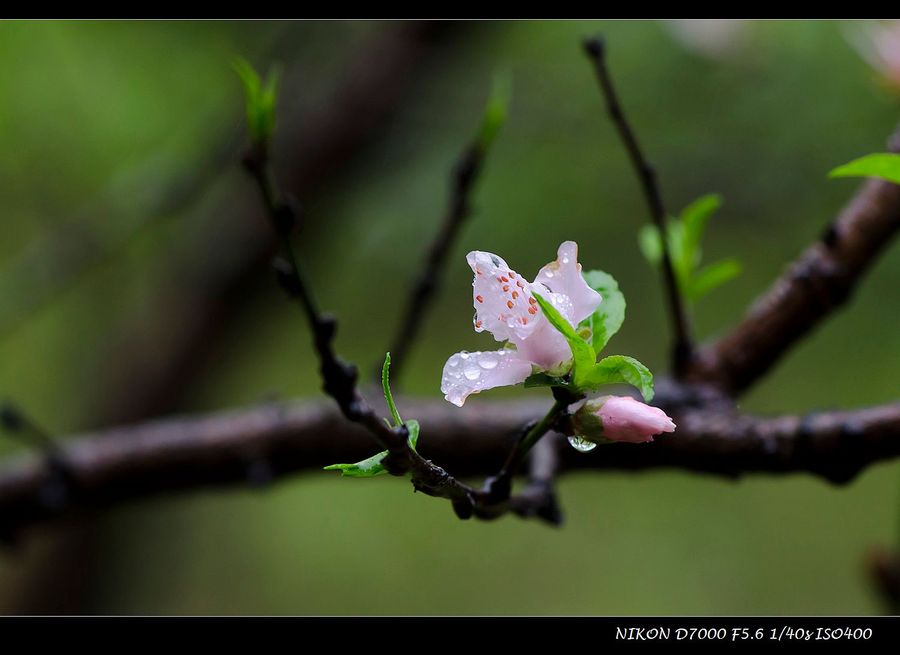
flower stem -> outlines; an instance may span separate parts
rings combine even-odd
[[[547,432],[551,430],[561,414],[565,412],[571,400],[558,398],[546,415],[539,421],[528,425],[511,451],[499,473],[486,481],[485,489],[490,500],[494,502],[501,502],[508,499],[511,491],[512,478],[530,450]]]

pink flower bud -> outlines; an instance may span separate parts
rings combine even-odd
[[[652,436],[665,432],[673,432],[676,427],[673,421],[661,409],[647,405],[630,397],[607,396],[587,401],[579,407],[572,417],[573,426],[580,435],[589,440],[600,439],[636,443],[653,441]]]

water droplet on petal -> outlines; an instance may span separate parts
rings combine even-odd
[[[591,441],[589,441],[579,436],[569,436],[567,440],[572,447],[576,450],[583,453],[589,452],[596,448],[597,444]]]
[[[485,370],[489,370],[493,369],[497,366],[498,362],[498,358],[493,355],[483,354],[479,360],[479,366]]]
[[[464,370],[464,374],[467,379],[471,381],[477,380],[481,376],[481,371],[475,366],[471,366],[473,367],[468,367]]]

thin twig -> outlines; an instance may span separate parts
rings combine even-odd
[[[522,518],[538,517],[551,524],[558,527],[562,525],[564,517],[556,496],[554,483],[559,467],[559,455],[557,446],[551,439],[545,438],[538,442],[531,454],[531,458],[528,484],[521,492],[510,499],[509,510]]]
[[[675,274],[668,242],[666,226],[668,218],[659,189],[655,170],[643,154],[633,130],[620,104],[606,64],[604,40],[600,36],[587,39],[584,43],[584,48],[594,65],[596,74],[605,98],[608,112],[618,132],[641,183],[653,222],[660,234],[662,246],[662,269],[663,281],[669,308],[674,340],[672,357],[675,376],[679,378],[686,369],[692,355],[692,342],[688,318]]]
[[[513,477],[517,474],[522,462],[531,450],[547,433],[553,429],[568,406],[577,400],[560,387],[554,391],[557,396],[554,404],[544,417],[539,420],[528,422],[521,432],[520,436],[506,458],[498,474],[486,480],[485,489],[489,499],[496,501],[508,499],[511,491]]]
[[[420,276],[416,279],[404,310],[390,349],[392,356],[392,374],[395,380],[399,379],[402,368],[406,361],[409,350],[414,343],[427,313],[441,285],[442,275],[447,258],[465,221],[471,213],[470,196],[483,161],[484,151],[477,140],[465,149],[452,169],[449,206],[439,230],[429,247],[420,270]],[[381,369],[379,364],[376,371],[376,378]]]
[[[339,359],[333,349],[333,340],[336,330],[336,320],[319,312],[310,287],[303,276],[291,242],[291,232],[297,223],[299,212],[297,203],[282,198],[274,181],[264,143],[256,143],[244,156],[244,165],[257,184],[273,228],[278,235],[283,259],[278,261],[276,267],[280,283],[287,293],[300,304],[313,333],[315,349],[319,358],[324,391],[334,399],[346,420],[363,425],[388,454],[382,460],[382,465],[395,476],[410,473],[415,489],[429,495],[450,500],[457,515],[464,519],[471,517],[477,508],[495,503],[496,499],[459,481],[440,467],[422,457],[408,442],[409,433],[405,425],[390,427],[371,407],[357,388],[358,371],[356,367]]]

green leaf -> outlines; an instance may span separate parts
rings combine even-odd
[[[584,322],[592,331],[592,346],[596,354],[601,352],[613,335],[620,329],[625,317],[626,302],[617,282],[611,275],[599,270],[592,270],[583,274],[588,285],[602,296],[602,300],[596,311]]]
[[[702,257],[702,239],[709,219],[722,206],[722,198],[717,194],[708,194],[699,198],[683,209],[678,218],[670,218],[667,228],[667,244],[680,294],[690,301],[695,301],[716,287],[728,281],[740,273],[741,268],[736,259],[729,259],[707,267],[698,271]],[[652,265],[657,266],[661,263],[663,245],[658,230],[653,225],[645,225],[639,232],[638,236],[640,249],[644,256]]]
[[[687,240],[683,223],[679,219],[670,218],[667,227],[669,252],[679,288],[683,295],[688,287],[691,275],[694,267],[694,263],[690,258],[686,249],[686,244]]]
[[[655,266],[659,264],[662,258],[662,241],[659,234],[659,230],[653,225],[648,225],[643,226],[638,233],[639,246],[642,253],[645,258],[650,264]]]
[[[683,252],[685,263],[689,263],[692,271],[699,264],[701,257],[701,243],[704,232],[709,219],[722,205],[722,197],[717,194],[707,194],[694,201],[682,210],[680,218],[684,233]]]
[[[340,470],[343,477],[372,477],[386,473],[388,472],[381,463],[383,459],[388,453],[388,451],[382,451],[362,461],[352,464],[335,464],[324,467],[324,470]],[[408,442],[411,448],[415,451],[421,429],[417,420],[407,420],[405,424],[409,433]]]
[[[593,391],[604,385],[625,383],[636,387],[641,393],[645,401],[649,402],[654,397],[653,376],[649,369],[636,359],[621,355],[615,355],[603,358],[594,366],[587,376],[585,382],[586,388]]]
[[[875,153],[861,157],[834,169],[829,174],[829,178],[850,177],[877,177],[896,184],[900,184],[900,154],[888,153]]]
[[[240,79],[244,90],[246,115],[249,129],[252,137],[257,141],[261,143],[268,141],[274,129],[275,119],[275,107],[280,76],[280,69],[276,67],[271,71],[264,85],[257,72],[248,61],[240,57],[235,57],[232,65]]]
[[[413,450],[416,450],[420,430],[420,426],[417,420],[411,419],[405,422],[409,435],[408,441]]]
[[[379,453],[354,464],[335,464],[324,467],[324,470],[341,470],[342,476],[349,477],[372,477],[386,473],[388,472],[381,464],[382,459],[387,455],[387,451],[383,451]]]
[[[512,92],[511,78],[507,73],[495,73],[489,98],[483,113],[476,142],[479,149],[483,152],[490,147],[506,120]]]
[[[403,422],[399,414],[392,396],[389,379],[389,375],[391,360],[390,352],[387,352],[385,358],[382,371],[382,381],[383,393],[395,426],[400,426]]]
[[[742,270],[741,264],[735,258],[728,258],[709,265],[700,270],[694,277],[691,283],[688,296],[692,300],[696,300],[718,287],[734,278],[740,274]]]
[[[584,376],[589,372],[596,360],[596,354],[592,346],[579,336],[571,324],[546,300],[539,294],[532,292],[544,314],[553,327],[565,337],[573,353],[572,382],[577,389],[582,386]]]
[[[679,219],[669,218],[667,233],[667,243],[670,256],[679,287],[683,291],[685,281],[689,279],[691,267],[684,255],[684,231]],[[638,232],[639,247],[646,260],[653,266],[658,266],[662,263],[663,245],[659,230],[653,225],[645,225]]]

